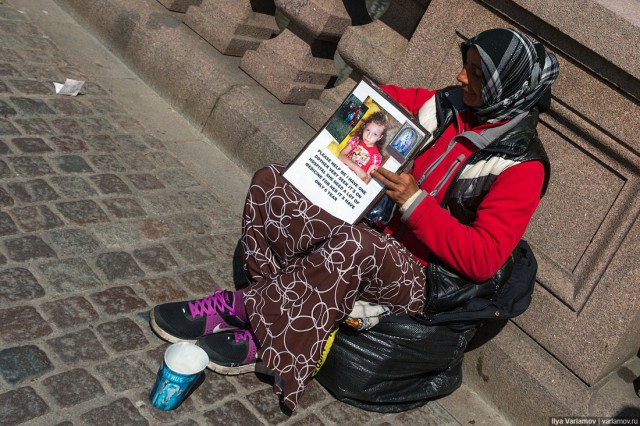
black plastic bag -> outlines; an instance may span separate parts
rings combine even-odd
[[[345,325],[341,325],[326,360],[315,378],[339,400],[365,410],[387,413],[404,411],[423,405],[431,399],[451,393],[461,385],[462,379],[461,367],[465,347],[476,330],[456,331],[446,326],[428,326],[415,321],[407,315],[394,315],[383,318],[378,325],[367,331],[358,332]]]
[[[374,228],[378,228],[387,225],[391,219],[396,209],[396,203],[385,193],[364,216],[363,221]]]
[[[498,291],[489,297],[473,297],[451,310],[426,315],[422,318],[414,318],[407,315],[395,315],[382,318],[379,324],[367,331],[357,332],[345,325],[341,325],[324,363],[316,376],[317,380],[339,400],[366,410],[387,413],[404,411],[423,405],[431,399],[451,393],[460,386],[462,379],[461,366],[466,346],[475,333],[477,326],[485,320],[505,320],[522,314],[530,306],[537,270],[537,261],[527,242],[522,239],[513,252],[514,263],[510,277]]]

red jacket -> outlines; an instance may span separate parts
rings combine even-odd
[[[446,175],[445,186],[434,196],[427,195],[413,210],[405,223],[401,222],[398,213],[385,230],[394,236],[413,253],[420,262],[426,265],[431,253],[459,273],[474,281],[484,281],[493,276],[504,263],[521,238],[539,202],[544,179],[544,166],[538,161],[525,162],[511,167],[500,174],[479,206],[475,220],[468,226],[463,225],[441,206],[445,192],[455,173],[477,148],[470,142],[463,140],[456,144],[444,160],[423,181],[420,188],[430,193]],[[426,169],[446,150],[449,143],[456,135],[466,131],[478,131],[505,123],[495,123],[476,126],[473,122],[473,115],[464,113],[460,115],[463,128],[457,129],[453,123],[444,132],[425,152],[416,159],[411,172],[417,181],[421,178]],[[422,105],[437,92],[424,89],[402,88],[395,86],[381,86],[388,94],[416,115]],[[464,157],[461,163],[455,164],[455,160]]]

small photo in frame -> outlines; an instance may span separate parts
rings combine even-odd
[[[386,148],[387,153],[401,163],[403,163],[413,152],[417,148],[418,134],[408,121],[403,126]]]

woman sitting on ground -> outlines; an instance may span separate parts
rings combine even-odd
[[[237,291],[215,290],[213,295],[200,300],[159,305],[151,313],[151,327],[167,341],[196,340],[210,355],[210,368],[227,375],[253,371],[258,357],[275,375],[274,390],[286,408],[295,409],[313,372],[329,333],[351,313],[357,300],[376,302],[396,314],[422,315],[428,286],[425,268],[433,257],[470,282],[482,282],[493,276],[503,265],[523,235],[545,189],[549,173],[548,160],[535,130],[539,112],[549,107],[550,87],[558,75],[558,60],[539,43],[512,29],[491,29],[461,44],[463,67],[457,77],[461,86],[435,91],[384,86],[384,90],[434,131],[434,142],[418,156],[410,173],[394,174],[380,167],[371,175],[386,186],[386,192],[400,208],[382,233],[362,223],[350,226],[310,203],[282,178],[283,166],[272,165],[256,172],[250,186],[244,211],[242,244],[249,287]]]

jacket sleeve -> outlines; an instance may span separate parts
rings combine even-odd
[[[390,85],[383,85],[379,87],[396,101],[408,109],[412,115],[416,116],[420,108],[425,102],[435,95],[436,91],[432,91],[424,88],[402,88],[398,86]]]
[[[513,166],[500,174],[478,207],[476,218],[469,227],[462,224],[445,209],[439,206],[434,197],[426,196],[412,211],[405,223],[416,237],[438,258],[450,267],[473,281],[480,282],[487,280],[502,266],[521,238],[539,202],[544,179],[544,167],[540,162],[532,161]]]

